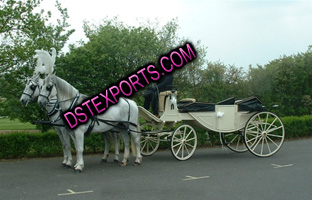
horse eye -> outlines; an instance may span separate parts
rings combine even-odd
[[[31,85],[30,88],[31,90],[35,90],[36,89],[36,85]]]
[[[51,91],[53,86],[54,85],[49,85],[45,88],[49,91]]]

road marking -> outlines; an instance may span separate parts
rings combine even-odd
[[[94,190],[89,191],[75,192],[73,190],[69,189],[66,190],[70,193],[68,193],[58,194],[58,196],[74,195],[79,194],[92,193],[93,191]]]
[[[293,164],[284,165],[270,164],[274,166],[274,168],[280,168],[293,166]]]
[[[192,180],[196,180],[200,179],[209,178],[209,176],[197,177],[190,176],[186,176],[186,178],[181,180],[185,181]]]

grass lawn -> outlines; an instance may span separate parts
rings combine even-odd
[[[13,121],[8,118],[0,118],[0,130],[31,130],[36,129],[36,126],[29,123],[23,123],[17,120],[15,120]]]

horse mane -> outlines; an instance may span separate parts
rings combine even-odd
[[[54,75],[53,76],[53,81],[57,88],[58,95],[60,98],[61,96],[63,100],[66,99],[74,98],[79,92],[78,90],[66,81],[63,79]]]

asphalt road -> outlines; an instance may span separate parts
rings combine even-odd
[[[189,161],[177,161],[169,151],[156,152],[152,157],[143,157],[143,164],[138,167],[131,166],[121,167],[112,161],[104,164],[100,163],[101,155],[93,155],[85,156],[85,170],[80,174],[76,174],[72,171],[61,167],[62,158],[12,160],[0,162],[0,200],[15,200],[20,199],[31,200],[40,199],[81,200],[90,199],[94,200],[103,199],[125,199],[129,200],[148,199],[182,199],[208,199],[213,200],[217,199],[244,200],[272,199],[277,200],[297,199],[304,200],[312,199],[312,147],[312,139],[286,141],[280,151],[271,157],[267,158],[259,158],[248,152],[241,154],[217,148],[198,149]],[[129,162],[133,163],[134,159]]]

